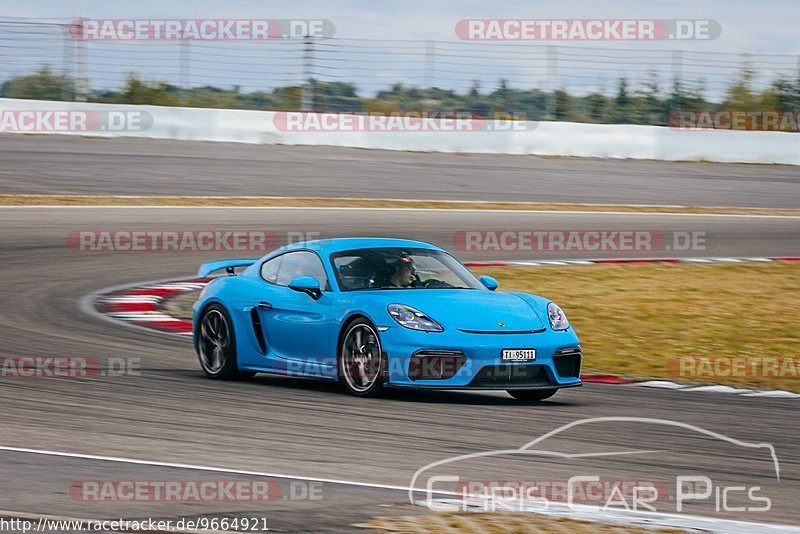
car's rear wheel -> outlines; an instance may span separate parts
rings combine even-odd
[[[352,394],[360,396],[376,396],[382,392],[384,383],[384,370],[385,364],[379,337],[376,329],[369,321],[363,318],[359,318],[348,324],[343,335],[338,358],[340,379]]]
[[[201,366],[206,375],[211,378],[226,380],[245,379],[254,376],[253,372],[239,371],[237,363],[235,335],[231,319],[226,309],[222,306],[216,303],[208,306],[204,311],[199,323],[198,347],[197,351]]]
[[[547,399],[553,396],[557,391],[557,389],[546,389],[542,390],[507,390],[508,394],[518,400],[525,401],[539,401]]]

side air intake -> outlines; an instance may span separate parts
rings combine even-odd
[[[259,346],[260,350],[263,354],[266,354],[266,343],[264,337],[263,330],[261,322],[260,317],[256,308],[250,310],[250,315],[255,337]]]

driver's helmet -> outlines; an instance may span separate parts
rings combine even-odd
[[[405,267],[409,268],[414,275],[416,275],[416,267],[412,257],[405,252],[398,254],[388,254],[383,257],[383,265],[380,266],[374,277],[377,286],[382,286],[389,285],[390,280],[400,268]]]
[[[384,261],[390,269],[391,274],[395,273],[399,268],[404,267],[409,268],[416,275],[416,269],[414,261],[407,253],[402,253],[398,255],[387,256]]]

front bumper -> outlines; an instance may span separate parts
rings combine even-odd
[[[582,356],[578,339],[571,327],[565,331],[553,331],[549,329],[540,333],[510,334],[474,334],[451,329],[440,332],[420,332],[393,325],[380,333],[382,347],[388,358],[387,385],[403,387],[455,389],[549,389],[581,386],[580,369]],[[420,377],[416,361],[412,361],[419,352],[449,354],[462,361],[453,374],[446,372],[447,378]],[[531,361],[502,361],[501,354],[503,349],[532,349],[536,349],[536,359]]]

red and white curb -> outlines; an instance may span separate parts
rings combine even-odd
[[[777,261],[800,261],[800,256],[787,256],[785,257],[723,257],[701,258],[608,258],[576,260],[540,260],[486,261],[468,261],[463,264],[469,267],[483,267],[528,266],[532,267],[541,266],[593,265],[598,264],[630,264],[653,263],[682,263],[697,264],[730,263],[770,262]]]
[[[721,385],[694,385],[680,384],[668,381],[651,380],[632,383],[632,385],[644,387],[669,389],[690,392],[702,392],[725,393],[749,397],[791,398],[795,399],[800,398],[800,394],[781,390],[764,390],[742,389]]]
[[[94,300],[93,306],[96,311],[110,318],[121,322],[162,332],[191,337],[193,328],[192,322],[176,318],[164,312],[164,303],[168,299],[187,292],[201,290],[211,279],[194,279],[131,287],[112,291],[102,294]]]
[[[689,392],[721,393],[737,395],[747,397],[758,397],[800,399],[800,394],[781,390],[765,390],[743,389],[723,385],[681,384],[669,381],[659,380],[631,380],[609,375],[597,375],[593,376],[583,376],[582,380],[586,382],[591,382],[611,384],[622,384],[641,387],[667,389],[676,391]]]

